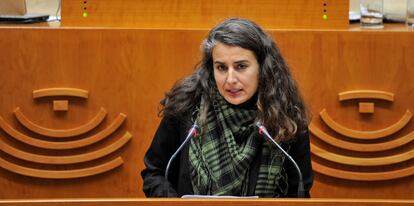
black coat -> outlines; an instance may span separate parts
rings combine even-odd
[[[151,145],[144,158],[144,162],[146,167],[141,173],[143,180],[143,188],[144,192],[147,197],[180,197],[183,195],[189,195],[193,194],[190,176],[188,155],[189,151],[189,141],[172,163],[167,181],[164,176],[166,166],[170,158],[184,140],[188,131],[191,127],[192,123],[188,118],[163,118],[154,137]],[[303,175],[305,194],[309,198],[309,191],[313,182],[313,174],[311,164],[309,136],[307,132],[300,135],[297,141],[293,142],[290,148],[289,153],[299,166]],[[292,163],[286,158],[284,164],[285,169],[288,176],[288,180],[289,188],[287,197],[297,197],[298,174]],[[253,196],[259,169],[260,155],[256,155],[251,167],[248,190],[248,196]]]

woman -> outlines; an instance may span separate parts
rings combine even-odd
[[[144,181],[144,191],[147,197],[178,197],[191,194],[200,195],[279,197],[297,197],[298,175],[296,169],[279,149],[258,132],[256,122],[262,123],[273,137],[297,162],[303,174],[306,196],[309,197],[309,191],[312,185],[313,177],[310,158],[309,137],[307,130],[308,116],[302,99],[286,64],[271,37],[265,34],[261,28],[253,22],[245,19],[234,18],[226,20],[211,30],[202,44],[203,58],[195,72],[177,83],[166,95],[161,102],[163,108],[159,114],[163,117],[152,143],[145,156],[144,160],[146,167],[141,174]],[[200,126],[197,135],[191,139],[173,162],[167,180],[164,176],[166,165],[172,155],[184,140],[188,131],[194,123]]]

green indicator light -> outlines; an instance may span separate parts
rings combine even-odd
[[[323,14],[322,18],[323,20],[327,20],[328,18],[329,17],[325,14]]]
[[[86,11],[85,10],[82,14],[82,15],[84,18],[88,17],[88,12]]]

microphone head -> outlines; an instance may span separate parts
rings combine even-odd
[[[193,137],[196,137],[197,136],[199,127],[198,126],[195,122],[190,130],[191,131],[192,129],[192,133]]]
[[[267,131],[266,129],[260,122],[256,122],[256,126],[258,127],[258,131],[261,136],[264,132],[266,135]]]

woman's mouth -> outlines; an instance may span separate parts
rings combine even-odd
[[[242,90],[243,89],[228,89],[230,90],[226,90],[229,95],[233,97],[239,96],[241,94]]]

